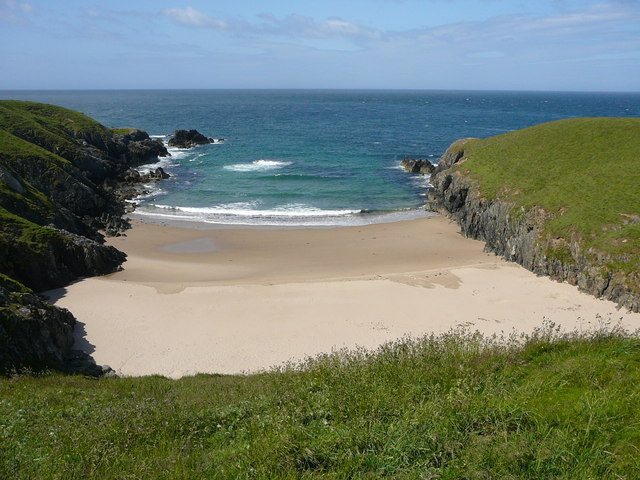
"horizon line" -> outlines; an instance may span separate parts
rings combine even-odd
[[[245,91],[318,91],[353,92],[360,91],[383,92],[451,92],[504,93],[582,93],[615,94],[640,94],[640,90],[633,91],[615,90],[556,90],[546,89],[542,90],[522,89],[455,89],[433,88],[341,88],[274,87],[234,88],[218,87],[216,88],[0,88],[0,92],[114,92],[159,91],[232,91],[240,92]]]

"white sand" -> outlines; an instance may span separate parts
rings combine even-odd
[[[98,364],[107,364],[123,375],[159,374],[174,378],[197,373],[239,373],[259,370],[288,361],[297,361],[335,348],[360,346],[370,348],[406,335],[417,336],[463,326],[489,333],[530,332],[546,319],[569,329],[588,329],[610,320],[633,330],[640,328],[640,315],[617,310],[615,305],[579,292],[575,287],[537,276],[518,266],[482,252],[482,243],[460,237],[454,224],[440,217],[388,224],[323,230],[194,230],[137,223],[126,238],[113,239],[112,243],[129,254],[124,271],[105,277],[87,279],[51,293],[59,305],[70,309],[78,319],[77,346],[91,352]]]

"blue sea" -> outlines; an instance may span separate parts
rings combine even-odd
[[[154,220],[171,219],[231,225],[256,225],[281,227],[355,225],[400,220],[427,215],[423,206],[428,176],[406,174],[398,165],[405,156],[430,159],[434,164],[454,140],[466,137],[487,137],[562,118],[590,116],[640,116],[640,93],[464,92],[460,91],[216,90],[169,91],[0,91],[0,97],[52,103],[80,111],[111,127],[138,127],[166,141],[176,129],[196,129],[207,136],[226,139],[222,142],[186,150],[170,149],[171,156],[158,162],[172,177],[149,187],[152,193],[138,199],[137,214]]]

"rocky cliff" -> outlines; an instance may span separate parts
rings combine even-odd
[[[536,273],[573,284],[593,295],[616,302],[621,306],[636,311],[640,311],[640,263],[638,259],[640,239],[640,180],[638,174],[640,163],[636,153],[640,143],[640,119],[576,119],[571,121],[555,122],[488,140],[463,139],[456,142],[446,151],[431,178],[433,188],[428,195],[428,206],[456,220],[465,236],[485,241],[487,249]],[[623,168],[625,179],[608,173]],[[608,159],[599,156],[600,152],[609,152]],[[611,212],[602,210],[604,201]],[[636,187],[629,191],[627,185]]]
[[[151,139],[146,133],[136,129],[112,130],[77,112],[59,107],[30,102],[0,101],[0,274],[3,280],[0,293],[0,371],[5,372],[22,368],[40,369],[45,368],[65,369],[71,358],[80,358],[71,353],[73,318],[70,313],[48,304],[32,292],[64,286],[74,279],[113,272],[124,262],[126,256],[115,248],[105,245],[103,233],[116,234],[128,226],[122,218],[126,206],[119,188],[121,180],[137,177],[130,169],[168,154],[161,141]]]

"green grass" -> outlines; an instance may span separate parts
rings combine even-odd
[[[114,134],[119,135],[126,135],[131,133],[135,130],[137,130],[134,128],[111,128],[111,130]]]
[[[105,138],[110,138],[112,134],[109,130],[98,122],[81,113],[58,106],[33,102],[10,100],[0,100],[0,128],[3,128],[17,136],[48,149],[47,146],[54,146],[60,149],[70,146],[75,149],[69,139],[69,135],[90,135]]]
[[[551,326],[527,338],[495,340],[468,333],[454,333],[412,341],[405,340],[384,346],[376,352],[340,352],[311,360],[303,365],[251,376],[197,376],[174,381],[159,377],[93,380],[55,375],[40,377],[20,376],[0,381],[0,478],[189,478],[270,478],[526,479],[549,478],[577,479],[640,478],[640,339],[613,330],[587,335],[558,335]]]
[[[640,188],[640,118],[577,118],[548,123],[486,139],[471,141],[465,145],[465,156],[469,159],[457,168],[478,182],[482,196],[490,199],[497,198],[514,203],[514,216],[534,208],[540,209],[548,216],[543,232],[546,239],[564,239],[565,245],[576,241],[583,244],[583,254],[594,256],[596,251],[608,257],[611,269],[637,273],[640,265]]]

